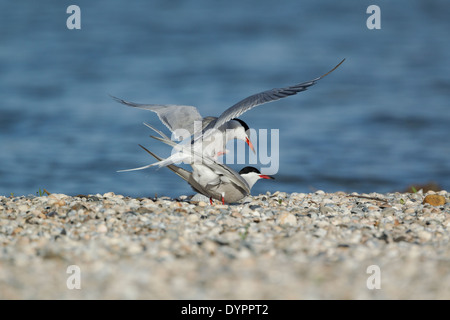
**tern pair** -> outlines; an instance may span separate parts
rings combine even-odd
[[[143,123],[157,133],[159,137],[153,136],[151,137],[173,147],[175,151],[166,159],[160,157],[141,145],[141,147],[159,161],[142,167],[120,171],[127,171],[140,170],[154,166],[167,167],[187,182],[195,191],[208,197],[212,205],[212,199],[220,200],[223,204],[238,202],[251,193],[252,186],[260,179],[275,179],[270,176],[262,174],[257,168],[248,166],[238,172],[218,161],[218,157],[228,152],[225,146],[228,141],[236,139],[245,141],[254,152],[254,148],[249,136],[249,126],[238,117],[247,111],[257,106],[291,96],[308,89],[337,68],[343,63],[345,59],[332,69],[323,75],[311,80],[287,87],[268,90],[249,96],[227,109],[218,117],[202,117],[194,106],[176,105],[142,104],[127,101],[111,96],[117,101],[128,106],[139,108],[155,112],[162,123],[172,132],[172,136],[178,139],[183,138],[182,143],[177,143],[151,125]],[[191,165],[193,171],[188,171],[174,164],[182,161]]]

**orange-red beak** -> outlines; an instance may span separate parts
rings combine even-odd
[[[274,177],[266,175],[259,175],[260,178],[265,179],[276,179]]]
[[[246,137],[246,143],[249,145],[250,149],[254,152],[252,153],[256,153],[253,145],[251,141],[247,138]]]

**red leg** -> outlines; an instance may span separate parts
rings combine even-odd
[[[222,198],[222,204],[225,205],[225,201],[223,195]]]
[[[213,205],[213,201],[211,196],[210,199],[210,205]]]

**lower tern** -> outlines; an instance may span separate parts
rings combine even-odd
[[[220,200],[222,204],[238,202],[248,195],[249,195],[252,187],[259,179],[276,179],[270,176],[261,174],[258,169],[249,166],[244,168],[238,173],[225,165],[217,162],[212,162],[202,166],[201,172],[210,171],[207,183],[202,182],[194,173],[172,164],[166,166],[171,170],[190,184],[194,191],[209,197],[211,205],[213,199]],[[141,145],[138,145],[159,161],[165,160],[158,156]],[[213,174],[213,179],[210,178]]]

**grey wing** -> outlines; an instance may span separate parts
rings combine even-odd
[[[210,123],[217,120],[219,118],[211,116],[206,116],[208,117],[203,118],[202,125],[202,130],[204,130],[209,124],[210,126]]]
[[[254,95],[248,97],[242,100],[226,110],[222,113],[214,124],[215,129],[219,128],[220,126],[234,118],[236,118],[247,111],[259,105],[278,100],[298,93],[306,90],[313,85],[318,81],[332,72],[342,64],[346,60],[344,59],[331,70],[325,74],[312,80],[301,83],[291,86],[283,88],[277,88],[258,93]]]
[[[142,104],[131,102],[112,96],[111,97],[115,100],[120,103],[130,106],[151,111],[156,113],[162,123],[173,132],[178,129],[183,129],[188,131],[192,135],[194,132],[194,121],[202,121],[202,118],[198,111],[194,106],[176,105]]]
[[[245,193],[249,194],[250,192],[250,188],[247,182],[243,179],[241,175],[229,167],[224,164],[214,161],[215,162],[208,163],[208,168],[209,167],[214,171],[221,176],[221,183],[223,182],[227,183],[230,182],[236,187],[240,189],[245,191]]]

